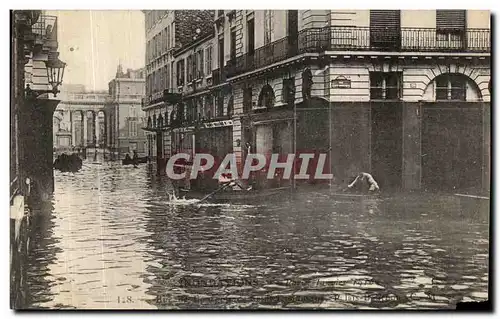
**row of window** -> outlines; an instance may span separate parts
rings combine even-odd
[[[201,49],[184,59],[168,64],[148,75],[146,80],[147,84],[147,90],[146,94],[149,95],[162,91],[164,89],[170,89],[176,86],[184,86],[186,78],[188,84],[194,80],[201,79],[206,76],[211,75],[212,71],[212,47],[210,46],[204,49]],[[174,64],[176,68],[176,82],[173,81],[174,75]]]
[[[370,99],[376,100],[383,99],[402,99],[402,72],[370,72]],[[436,100],[466,100],[467,80],[463,75],[457,74],[444,74],[437,77],[435,83]]]
[[[154,115],[151,124],[151,119],[148,120],[148,126],[161,126],[178,122],[191,122],[204,119],[210,119],[227,115],[232,115],[234,110],[233,103],[233,97],[229,94],[229,98],[225,106],[223,92],[219,91],[213,95],[209,95],[189,100],[184,104],[178,105],[175,110],[170,113],[170,123],[168,113],[158,118]],[[377,100],[385,99],[389,100],[400,99],[402,96],[402,72],[370,72],[370,99]],[[436,78],[436,100],[466,100],[466,79],[463,75],[455,74],[444,74]],[[285,104],[293,105],[295,98],[295,78],[285,78],[283,81],[283,92],[282,99]],[[271,87],[267,85],[262,88],[258,98],[258,105],[270,108],[274,106],[275,102],[275,96]],[[248,86],[243,89],[243,113],[250,112],[253,104],[252,87]],[[306,73],[303,73],[303,99],[311,98],[310,91],[310,82]]]
[[[170,112],[170,114],[166,113],[164,116],[160,114],[157,118],[156,114],[148,118],[148,127],[160,127],[177,122],[183,123],[184,121],[191,122],[204,119],[212,119],[218,117],[233,115],[233,100],[231,96],[225,106],[224,103],[224,94],[220,91],[216,93],[208,95],[204,97],[194,98],[176,106],[175,109]]]
[[[172,23],[165,27],[161,32],[156,35],[150,40],[146,43],[146,51],[147,63],[160,56],[164,53],[175,47],[175,42],[174,23]]]
[[[168,12],[168,10],[150,10],[145,13],[145,20],[146,30],[149,30],[161,17],[165,16]]]

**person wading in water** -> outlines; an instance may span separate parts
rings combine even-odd
[[[347,187],[348,188],[344,190],[353,190],[358,192],[369,193],[376,193],[380,191],[378,184],[370,173],[360,172],[356,177]]]

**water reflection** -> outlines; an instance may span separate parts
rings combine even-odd
[[[334,201],[323,192],[308,192],[297,195],[292,201],[287,198],[249,205],[210,204],[202,205],[171,205],[167,194],[173,190],[170,181],[144,165],[137,169],[110,163],[99,165],[85,163],[82,171],[75,174],[56,173],[56,188],[52,204],[39,210],[35,215],[29,267],[27,307],[104,309],[123,308],[145,309],[240,308],[453,308],[457,301],[483,300],[487,299],[488,271],[488,210],[462,211],[452,196],[431,197],[419,195],[353,203]]]

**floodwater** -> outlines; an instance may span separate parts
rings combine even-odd
[[[322,191],[306,191],[295,196],[243,205],[221,204],[196,204],[184,201],[169,202],[170,181],[157,175],[146,163],[138,168],[111,163],[94,164],[90,161],[76,174],[55,172],[56,188],[51,203],[33,212],[30,222],[33,226],[27,263],[27,282],[24,308],[99,309],[252,309],[285,308],[372,309],[413,308],[453,309],[458,301],[485,301],[488,296],[488,208],[475,205],[462,206],[454,195],[411,195],[360,202],[338,202]]]

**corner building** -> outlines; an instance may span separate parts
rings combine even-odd
[[[151,132],[151,148],[163,161],[176,152],[208,152],[221,157],[232,152],[236,155],[240,169],[248,152],[265,154],[314,153],[315,157],[308,173],[313,175],[320,154],[327,154],[325,172],[332,172],[336,183],[343,183],[353,175],[361,171],[371,172],[382,188],[411,190],[460,189],[489,190],[490,162],[490,15],[489,11],[457,10],[226,10],[202,11],[185,24],[181,33],[177,10],[167,14],[149,13],[160,17],[148,30],[148,43],[159,36],[154,34],[173,20],[175,43],[163,54],[156,53],[148,64],[147,97],[143,106],[149,116],[147,129]],[[154,49],[148,44],[148,58]],[[264,171],[261,180],[266,185],[265,175]],[[297,173],[300,162],[295,161]]]
[[[490,15],[488,11],[460,10],[298,10],[231,10],[217,13],[215,20],[217,50],[225,49],[222,77],[230,85],[234,97],[233,130],[233,151],[241,161],[246,153],[245,142],[251,143],[253,153],[283,153],[304,152],[327,153],[329,169],[338,183],[361,171],[371,172],[384,189],[460,189],[489,190],[490,162]]]

